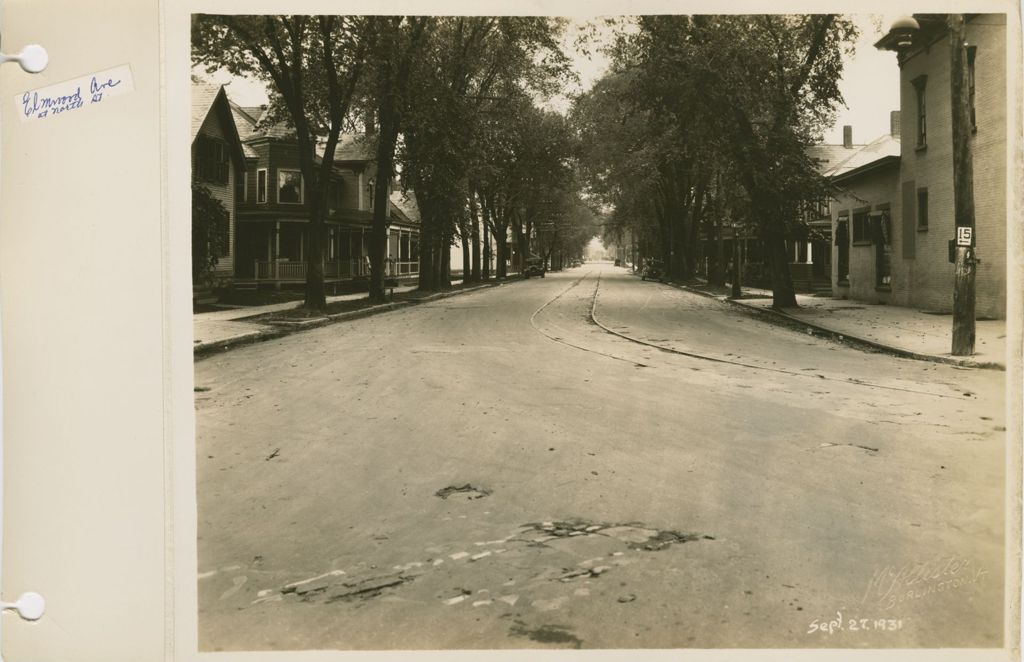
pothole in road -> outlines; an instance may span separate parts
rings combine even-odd
[[[652,529],[633,524],[618,524],[596,523],[579,520],[535,523],[525,524],[523,536],[531,545],[543,545],[549,541],[561,538],[570,538],[584,536],[599,535],[616,539],[626,544],[629,548],[644,551],[659,551],[671,545],[701,540],[715,540],[713,536],[667,530]]]
[[[492,493],[490,489],[472,485],[467,483],[462,485],[445,487],[435,492],[435,496],[439,497],[446,501],[451,495],[459,495],[468,500],[480,499],[488,496]]]
[[[514,636],[525,637],[540,643],[561,644],[568,644],[577,649],[582,647],[582,640],[578,637],[566,626],[549,624],[530,629],[522,620],[516,620],[510,630],[510,634]]]
[[[332,571],[319,577],[288,585],[279,590],[282,595],[295,594],[301,601],[309,602],[323,597],[326,603],[372,598],[379,596],[386,589],[397,587],[414,579],[414,575],[394,574],[371,577],[359,580],[342,576],[346,573],[339,571]]]
[[[396,587],[413,580],[413,577],[402,575],[392,576],[376,577],[359,582],[342,584],[326,595],[326,603],[332,603],[340,601],[351,601],[359,599],[367,599],[379,596],[385,589]]]

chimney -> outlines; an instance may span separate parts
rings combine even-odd
[[[901,134],[901,115],[899,110],[895,110],[890,112],[890,133],[893,138],[899,138]]]
[[[852,134],[852,125],[843,125],[843,146],[848,149],[850,149],[853,147]]]

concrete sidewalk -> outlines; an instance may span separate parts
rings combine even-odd
[[[243,306],[228,308],[221,310],[193,314],[193,352],[198,354],[283,335],[293,330],[261,321],[251,320],[255,316],[295,309],[301,307],[303,302],[299,300],[261,306]],[[340,301],[354,301],[368,297],[366,292],[357,293],[331,296],[326,299],[328,304]],[[395,307],[391,302],[367,309],[341,314],[353,316],[362,316],[366,314]],[[413,284],[388,288],[388,293],[393,292],[395,296],[415,291],[417,286]],[[461,286],[462,280],[453,280],[452,286]],[[302,326],[308,327],[315,325],[315,320]]]
[[[970,357],[955,357],[951,355],[952,314],[929,314],[912,308],[797,294],[798,309],[773,309],[770,290],[743,287],[743,299],[733,300],[728,298],[729,289],[701,284],[684,285],[688,289],[751,309],[763,311],[805,324],[814,328],[911,358],[971,367],[1006,369],[1006,320],[984,320],[976,322],[975,354]]]

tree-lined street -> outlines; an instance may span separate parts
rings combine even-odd
[[[1005,427],[1002,373],[905,360],[863,351],[773,324],[723,302],[639,278],[606,262],[268,341],[196,362],[200,646],[202,650],[557,647],[616,648],[1000,646],[1002,617]]]

